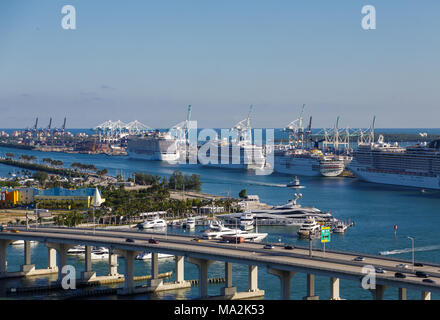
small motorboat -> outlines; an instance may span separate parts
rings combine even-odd
[[[290,188],[302,188],[304,187],[300,184],[300,180],[295,176],[295,178],[289,182],[286,186]]]
[[[335,233],[341,233],[339,234],[345,233],[346,229],[347,231],[348,225],[341,221],[340,221],[333,227],[332,232]]]

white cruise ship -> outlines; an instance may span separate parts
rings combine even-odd
[[[180,159],[180,154],[178,146],[178,139],[174,138],[169,132],[160,132],[157,130],[154,132],[139,136],[128,136],[127,141],[127,152],[130,158],[144,160],[168,161],[173,162]]]
[[[238,123],[229,131],[230,135],[229,137],[216,138],[205,142],[198,148],[198,162],[204,166],[236,169],[253,170],[264,170],[266,163],[266,159],[263,146],[253,143],[252,138],[252,131],[250,119],[253,108],[251,105],[248,117]]]
[[[393,144],[385,143],[383,136],[379,136],[378,143],[365,143],[359,144],[357,150],[354,151],[354,156],[353,160],[348,166],[351,171],[359,178],[365,181],[384,184],[397,185],[434,189],[440,189],[440,139],[428,143],[423,143],[405,148],[400,147],[397,143]]]
[[[244,142],[208,141],[199,148],[199,163],[205,166],[212,167],[235,169],[252,170],[262,170],[265,165],[266,159],[263,151],[263,147]]]
[[[324,155],[321,150],[315,149],[309,150],[305,149],[287,148],[284,149],[280,147],[274,151],[274,171],[287,174],[303,176],[319,176],[334,177],[340,175],[345,168],[345,160],[336,155]]]

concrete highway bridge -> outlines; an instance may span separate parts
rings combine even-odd
[[[329,277],[331,299],[339,300],[339,279],[346,279],[360,282],[365,275],[364,267],[368,265],[381,268],[387,272],[375,274],[376,287],[370,290],[374,299],[382,299],[384,291],[389,287],[398,287],[398,298],[405,301],[407,289],[421,291],[421,299],[429,300],[432,292],[440,292],[440,265],[432,263],[413,268],[409,261],[363,254],[364,261],[353,261],[359,254],[346,252],[313,250],[311,257],[308,248],[295,248],[288,250],[280,245],[274,245],[274,249],[264,249],[262,243],[226,243],[213,240],[194,241],[192,236],[151,233],[126,230],[60,228],[54,227],[33,228],[17,227],[18,233],[9,232],[0,232],[0,278],[39,275],[57,272],[60,281],[62,278],[61,267],[67,264],[67,251],[75,245],[86,245],[85,269],[80,278],[84,281],[92,281],[96,279],[96,273],[92,270],[91,251],[93,246],[110,248],[108,278],[119,277],[117,266],[117,255],[124,257],[126,266],[124,271],[125,283],[119,294],[134,294],[143,291],[156,292],[190,287],[190,283],[184,278],[184,259],[198,266],[200,298],[245,299],[264,296],[264,291],[258,288],[258,268],[266,268],[267,272],[275,276],[281,281],[281,299],[290,299],[290,280],[297,273],[307,273],[307,295],[304,299],[314,300],[319,298],[315,294],[314,279],[316,275]],[[136,288],[134,284],[134,261],[137,254],[145,251],[152,252],[151,274],[152,278],[145,289]],[[219,296],[208,297],[208,268],[213,261],[222,261],[225,265],[225,284]],[[7,246],[14,240],[25,240],[24,260],[20,272],[7,272]],[[173,282],[163,282],[158,273],[158,253],[175,255],[175,278]],[[48,269],[35,269],[31,262],[30,245],[31,240],[43,243],[48,247]],[[232,282],[232,263],[248,265],[248,291],[238,293]],[[415,271],[426,271],[433,283],[424,282],[422,278],[416,276]],[[405,274],[406,278],[395,278],[396,271]],[[408,264],[409,268],[405,269],[396,267],[401,263]],[[159,240],[157,244],[148,242],[152,238]],[[135,242],[127,242],[127,238],[133,239]]]

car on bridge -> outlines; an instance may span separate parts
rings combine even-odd
[[[425,266],[421,263],[414,263],[414,266],[417,267],[422,267]]]
[[[270,244],[266,244],[264,247],[264,249],[274,249],[274,246]]]
[[[427,279],[423,279],[422,282],[431,283],[435,283],[435,281],[431,279],[425,278]]]
[[[126,240],[125,241],[130,243],[134,243],[136,241],[134,239],[130,238],[126,238]]]
[[[19,233],[20,231],[16,229],[10,229],[10,232],[15,233]]]
[[[426,272],[420,271],[416,271],[415,275],[420,278],[428,278],[429,276]]]
[[[0,228],[0,232],[7,232],[8,231],[6,225],[1,225]]]
[[[148,243],[153,244],[159,244],[159,241],[155,239],[150,239],[149,238]]]
[[[375,272],[378,273],[383,274],[387,272],[382,268],[380,267],[375,267]]]
[[[194,238],[192,241],[198,242],[202,242],[202,240],[198,238]]]
[[[395,275],[396,278],[406,278],[406,275],[402,273],[398,272],[396,272]]]
[[[360,256],[357,257],[352,260],[355,261],[363,261],[366,259],[364,257]]]
[[[294,246],[288,245],[287,244],[284,248],[284,249],[289,250],[293,250],[294,248]]]
[[[396,266],[397,268],[408,269],[409,268],[407,264],[397,264]]]

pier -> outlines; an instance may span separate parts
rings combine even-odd
[[[440,265],[431,263],[412,269],[403,269],[395,267],[399,263],[411,264],[407,261],[387,258],[380,256],[362,254],[365,261],[354,261],[358,254],[348,252],[315,250],[310,257],[308,248],[295,248],[286,251],[283,246],[275,245],[273,249],[263,249],[262,243],[243,243],[239,244],[223,243],[214,240],[194,241],[192,237],[168,234],[166,235],[142,233],[131,231],[76,229],[49,227],[29,230],[18,228],[19,233],[4,232],[0,233],[0,278],[35,275],[41,272],[58,273],[58,280],[62,279],[62,267],[66,265],[67,251],[70,247],[80,244],[89,247],[97,246],[110,248],[111,253],[109,257],[109,277],[119,278],[116,254],[124,257],[126,262],[124,287],[117,292],[122,295],[173,290],[191,287],[191,281],[185,280],[184,261],[194,264],[198,269],[199,299],[250,299],[264,296],[264,291],[258,287],[258,269],[263,268],[281,283],[281,299],[290,299],[290,290],[292,281],[297,273],[307,274],[307,293],[304,300],[319,300],[319,294],[315,290],[315,276],[325,276],[329,278],[329,288],[332,300],[340,300],[339,279],[353,280],[359,283],[364,276],[363,267],[369,265],[382,268],[388,272],[376,274],[376,287],[370,291],[373,299],[381,300],[386,289],[392,287],[398,288],[398,299],[406,300],[406,290],[417,290],[421,292],[421,299],[429,300],[432,292],[440,292]],[[152,251],[151,276],[147,286],[139,288],[134,285],[134,260],[137,254],[144,251]],[[6,248],[9,243],[16,240],[26,240],[22,271],[8,273]],[[224,286],[216,296],[208,296],[208,268],[215,261],[222,261],[225,266]],[[49,250],[48,267],[42,270],[35,270],[30,261],[29,244],[31,240],[45,243]],[[158,275],[158,252],[175,255],[175,281],[166,283]],[[248,290],[244,292],[237,292],[232,280],[232,264],[248,265]],[[86,250],[85,270],[80,279],[84,281],[97,281],[90,261],[90,250]],[[424,282],[415,275],[415,271],[425,271],[435,283]],[[393,272],[402,272],[407,278],[395,278]],[[148,243],[152,236],[160,242],[158,244]],[[131,238],[135,242],[127,242],[126,238]],[[58,255],[59,265],[55,256]]]

